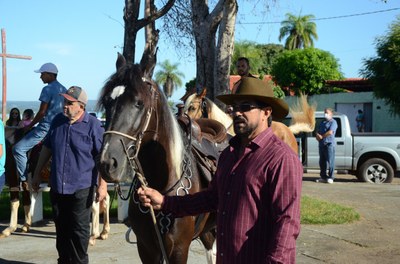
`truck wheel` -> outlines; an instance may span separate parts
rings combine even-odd
[[[393,179],[394,175],[394,171],[390,164],[386,161],[382,159],[378,158],[371,158],[373,159],[366,160],[360,167],[357,174],[357,177],[360,181],[373,183],[377,184],[384,183],[391,183]]]

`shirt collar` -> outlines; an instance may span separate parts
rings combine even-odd
[[[268,127],[249,143],[248,147],[251,148],[262,147],[266,145],[271,137],[273,136],[273,132],[271,128],[272,127]],[[234,136],[229,142],[230,146],[235,149],[240,147],[240,137],[238,136]]]

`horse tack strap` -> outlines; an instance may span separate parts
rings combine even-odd
[[[116,134],[130,139],[134,141],[137,141],[137,138],[135,137],[133,137],[129,135],[118,131],[111,130],[109,131],[105,131],[103,134],[103,136],[107,134]]]

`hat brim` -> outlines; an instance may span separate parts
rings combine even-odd
[[[75,98],[67,94],[59,94],[62,96],[66,99],[71,102],[78,102],[80,101]]]
[[[254,100],[265,103],[270,106],[271,106],[272,110],[272,119],[275,121],[280,121],[286,117],[288,115],[289,111],[289,107],[287,103],[283,100],[279,98],[267,97],[263,96],[251,95],[231,94],[227,94],[225,95],[220,95],[216,97],[219,100],[227,105],[232,105],[235,101],[244,100]]]

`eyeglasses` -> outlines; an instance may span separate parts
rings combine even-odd
[[[11,115],[19,115],[19,113],[17,112],[12,112]]]
[[[233,105],[231,106],[232,112],[247,112],[253,109],[258,108],[262,108],[263,106],[248,104],[242,104],[238,105]]]

